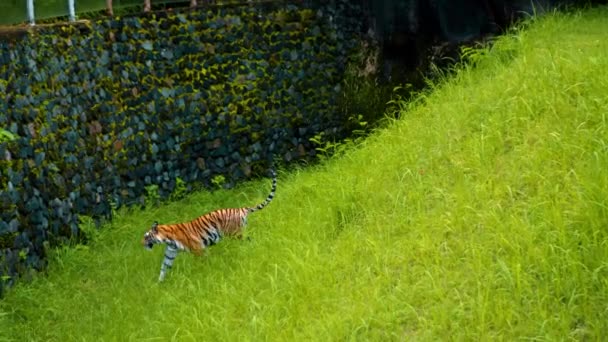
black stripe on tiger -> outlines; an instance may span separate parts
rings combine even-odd
[[[166,248],[160,272],[159,281],[163,281],[169,268],[171,268],[179,250],[190,251],[198,253],[203,249],[216,244],[225,236],[233,236],[242,237],[242,231],[247,223],[247,216],[251,213],[265,208],[273,199],[275,195],[277,181],[275,171],[271,169],[272,179],[271,192],[263,202],[253,207],[219,209],[198,217],[191,221],[165,225],[154,222],[151,228],[145,233],[142,243],[147,249],[151,249],[156,244],[165,244]]]

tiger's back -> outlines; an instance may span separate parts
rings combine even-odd
[[[275,172],[271,170],[272,176],[272,185],[271,192],[263,202],[254,207],[232,208],[219,209],[198,217],[193,220],[188,222],[165,225],[162,225],[155,222],[150,230],[145,233],[144,238],[142,242],[146,248],[151,249],[154,244],[166,244],[165,257],[161,266],[161,273],[158,281],[163,280],[168,269],[172,267],[173,262],[179,250],[183,250],[192,251],[198,253],[203,249],[213,245],[219,242],[223,236],[231,236],[242,237],[243,229],[247,223],[247,216],[251,213],[262,209],[272,201],[276,188],[276,176]]]
[[[246,218],[248,214],[248,208],[225,208],[213,211],[199,217],[187,223],[174,225],[178,228],[174,232],[174,238],[180,241],[192,251],[197,251],[215,244],[224,236],[234,236],[241,237],[243,229],[246,223]]]

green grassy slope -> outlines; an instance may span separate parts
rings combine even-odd
[[[142,234],[154,220],[169,222],[189,219],[213,208],[254,204],[266,197],[269,180],[246,184],[234,190],[197,194],[162,208],[120,215],[90,246],[58,252],[49,276],[15,288],[0,304],[0,340],[223,340],[474,340],[527,338],[538,340],[582,339],[599,340],[608,330],[608,61],[608,9],[543,18],[515,36],[502,38],[491,52],[475,54],[476,67],[462,70],[402,114],[402,118],[366,140],[360,148],[316,167],[280,176],[276,199],[269,207],[250,217],[248,234],[252,242],[225,240],[201,257],[181,253],[165,283],[156,283],[163,250],[145,251],[140,244]]]

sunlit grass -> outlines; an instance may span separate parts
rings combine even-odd
[[[426,95],[386,129],[379,131],[350,153],[304,170],[280,173],[276,199],[266,209],[251,216],[247,234],[253,241],[224,240],[201,257],[181,253],[164,283],[156,283],[163,249],[146,252],[139,243],[152,221],[169,222],[186,220],[217,207],[249,205],[263,200],[270,186],[269,180],[247,183],[233,190],[197,194],[161,208],[120,214],[90,246],[58,251],[47,276],[14,288],[0,304],[0,336],[12,340],[289,340],[512,340],[517,338],[539,340],[601,340],[608,331],[608,40],[608,9],[573,15],[556,15],[537,20],[526,30],[501,39],[493,49],[476,59],[476,67],[464,69]]]

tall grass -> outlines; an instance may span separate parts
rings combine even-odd
[[[248,183],[228,192],[200,193],[158,209],[123,213],[88,246],[56,251],[48,276],[14,288],[0,304],[0,336],[7,340],[319,340],[601,340],[608,331],[608,75],[608,9],[602,8],[569,15],[557,14],[537,19],[526,29],[501,38],[492,48],[477,53],[474,67],[464,67],[402,111],[400,118],[340,158],[329,159],[322,165],[280,174],[277,195],[269,207],[250,217],[248,234],[252,241],[225,240],[200,257],[181,253],[164,283],[156,283],[163,250],[144,251],[139,240],[152,221],[169,222],[187,220],[213,208],[254,204],[264,198],[270,185],[267,180]]]

